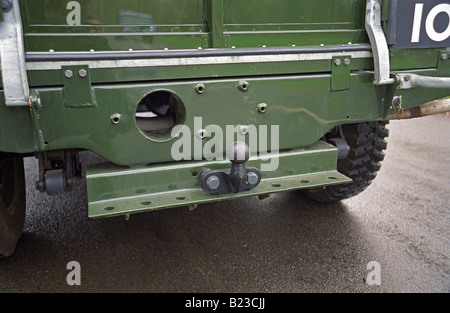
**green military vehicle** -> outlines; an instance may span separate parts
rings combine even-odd
[[[338,201],[358,194],[370,184],[380,167],[386,143],[388,120],[416,117],[449,111],[447,102],[431,102],[450,95],[450,3],[445,0],[222,0],[1,0],[0,23],[1,92],[0,101],[0,255],[12,255],[23,228],[26,204],[23,157],[36,156],[39,164],[39,179],[36,183],[37,190],[53,195],[68,192],[78,185],[85,184],[88,197],[88,215],[92,218],[117,216],[181,206],[193,208],[199,204],[250,196],[264,197],[275,192],[301,190],[315,200],[323,202]],[[90,151],[100,156],[102,161],[82,169],[79,159],[80,151]]]

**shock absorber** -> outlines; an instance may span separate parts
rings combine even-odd
[[[76,151],[66,150],[61,151],[47,152],[41,152],[37,154],[39,165],[39,179],[36,183],[36,189],[43,193],[44,191],[49,195],[55,195],[65,193],[71,191],[76,186],[80,184],[81,176],[81,165],[79,161],[78,154]]]

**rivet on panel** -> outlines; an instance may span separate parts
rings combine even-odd
[[[200,83],[201,84],[197,84],[195,87],[195,89],[198,94],[202,94],[205,90],[205,85]]]

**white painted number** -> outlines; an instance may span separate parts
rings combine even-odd
[[[421,23],[422,19],[423,9],[423,3],[417,3],[415,7],[415,11],[414,18],[412,36],[411,41],[412,43],[416,43],[419,42],[420,36]]]
[[[431,10],[426,20],[426,26],[425,24],[426,31],[429,37],[433,40],[437,42],[440,42],[446,40],[449,36],[450,38],[450,4],[444,4],[444,3],[438,5]],[[447,27],[444,31],[440,33],[435,31],[434,24],[434,23],[436,16],[441,13],[445,13],[448,15],[449,19],[449,23]]]
[[[425,21],[425,29],[426,33],[430,39],[436,42],[442,42],[450,37],[450,4],[442,3],[443,4],[436,5],[428,14]],[[415,6],[415,10],[411,40],[412,43],[417,43],[420,41],[421,31],[421,26],[423,18],[423,11],[424,3],[417,3]],[[436,31],[434,24],[436,17],[442,13],[448,14],[449,19],[449,23],[447,27],[444,31],[440,32]]]

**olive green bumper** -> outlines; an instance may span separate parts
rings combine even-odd
[[[201,188],[199,180],[200,173],[203,168],[218,169],[228,169],[231,163],[227,160],[221,161],[214,161],[182,162],[167,164],[160,164],[137,168],[120,167],[109,163],[89,166],[86,173],[89,208],[89,217],[96,218],[130,214],[182,206],[194,207],[199,204],[256,195],[265,195],[277,192],[331,185],[350,182],[350,179],[336,171],[337,157],[337,148],[324,142],[318,142],[309,148],[283,152],[271,158],[277,158],[278,166],[277,171],[268,171],[262,172],[262,181],[254,190],[233,194],[211,195],[207,193]],[[272,161],[262,156],[249,159],[246,165],[260,168],[262,164]]]

